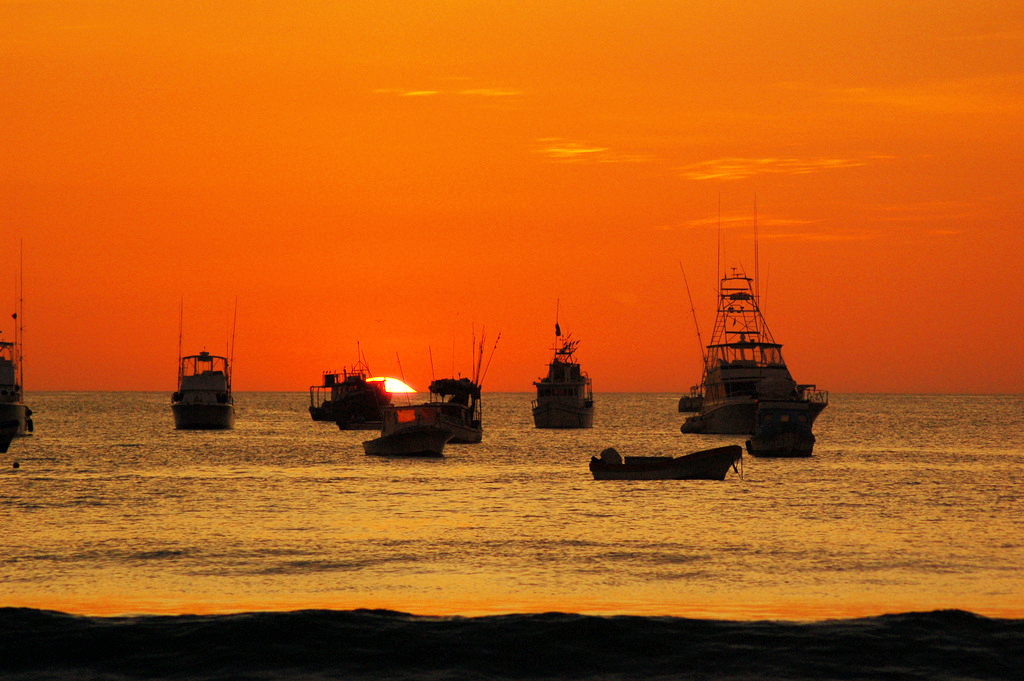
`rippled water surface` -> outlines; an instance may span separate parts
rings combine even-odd
[[[449,445],[442,460],[388,459],[364,456],[360,442],[372,435],[309,421],[304,393],[239,393],[237,427],[231,432],[175,432],[167,393],[37,393],[29,396],[37,434],[17,440],[0,461],[0,604],[89,614],[238,612],[263,610],[381,608],[421,614],[474,614],[548,611],[755,619],[763,617],[809,619],[957,608],[991,616],[1024,617],[1024,538],[1022,512],[1024,397],[835,395],[815,427],[818,440],[813,458],[802,460],[743,459],[742,477],[731,472],[725,481],[595,482],[586,467],[590,457],[609,445],[624,453],[672,454],[741,441],[742,437],[682,435],[676,395],[598,394],[595,428],[584,431],[543,431],[532,428],[529,394],[485,394],[485,437],[479,445]]]

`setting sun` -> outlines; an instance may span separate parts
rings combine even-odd
[[[385,391],[392,394],[413,393],[417,392],[417,391],[400,380],[395,378],[385,377],[374,377],[367,380],[371,382],[378,381],[383,381],[385,385]]]

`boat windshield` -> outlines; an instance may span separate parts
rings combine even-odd
[[[781,345],[749,342],[742,342],[718,345],[714,345],[709,348],[709,366],[737,365],[762,366],[785,366],[781,350]]]
[[[214,374],[227,375],[227,358],[220,356],[215,356],[205,351],[197,355],[182,357],[180,369],[181,376],[204,375]]]

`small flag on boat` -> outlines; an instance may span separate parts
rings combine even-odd
[[[561,335],[559,324],[556,321],[555,329],[556,337],[560,337]]]

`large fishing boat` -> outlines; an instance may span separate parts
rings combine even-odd
[[[380,429],[382,420],[381,409],[391,403],[391,395],[386,389],[385,378],[371,379],[367,365],[361,361],[348,370],[344,370],[340,373],[324,372],[322,385],[310,387],[310,402],[309,411],[313,421],[334,421],[343,430]]]
[[[213,355],[204,350],[200,354],[182,357],[179,363],[178,387],[172,398],[172,409],[176,428],[192,430],[229,429],[233,427],[235,418],[229,361],[226,357]]]
[[[15,281],[16,297],[15,312],[11,315],[14,322],[14,342],[0,341],[0,446],[0,451],[6,452],[11,441],[15,436],[26,435],[33,432],[32,410],[23,403],[23,365],[22,358],[23,318],[23,285],[22,278],[23,266],[19,265],[19,271]]]
[[[752,434],[758,422],[759,404],[770,402],[777,406],[779,402],[805,403],[808,428],[828,403],[828,394],[809,384],[803,385],[795,383],[782,356],[782,345],[775,342],[760,309],[755,280],[734,269],[720,280],[718,309],[712,338],[704,357],[704,370],[701,388],[703,400],[698,414],[686,419],[680,429],[686,433]]]
[[[559,326],[556,322],[554,354],[547,376],[536,381],[537,396],[531,405],[536,428],[589,428],[593,426],[594,403],[591,379],[574,358],[579,341],[572,339],[570,334],[563,337]]]
[[[20,343],[17,341],[17,328],[15,342],[0,341],[0,430],[12,437],[33,432],[32,412],[23,402]],[[5,446],[1,451],[7,451]],[[14,319],[17,323],[17,314]]]
[[[0,452],[6,452],[14,437],[32,432],[33,426],[30,409],[23,403],[19,368],[19,344],[10,342],[0,342]]]

